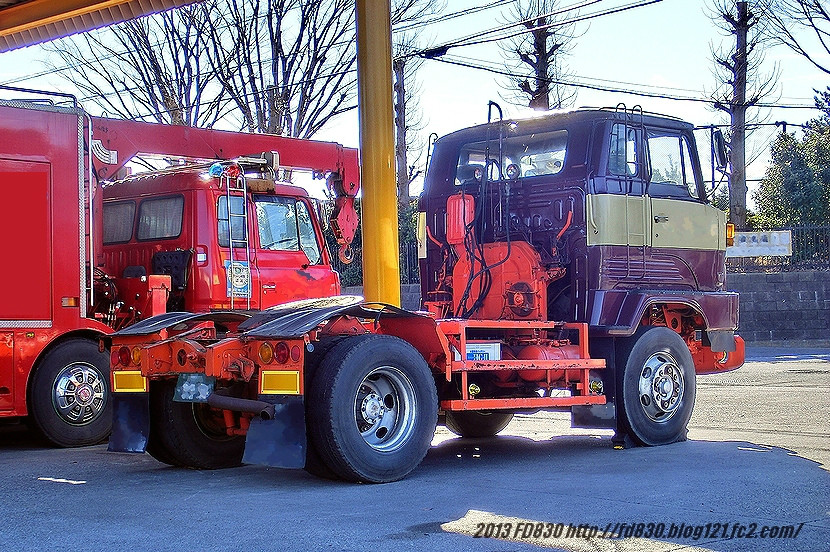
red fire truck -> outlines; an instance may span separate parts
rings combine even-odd
[[[357,152],[333,143],[93,118],[75,106],[68,97],[52,96],[52,101],[0,101],[0,184],[5,200],[0,208],[0,236],[8,260],[0,276],[0,419],[28,417],[49,441],[63,447],[100,443],[109,434],[113,410],[110,398],[109,353],[99,346],[99,337],[164,311],[255,310],[297,298],[336,296],[341,291],[337,274],[331,268],[317,213],[318,207],[302,188],[278,181],[279,171],[304,169],[325,180],[337,201],[331,225],[346,255],[357,223],[353,202],[358,186]],[[129,160],[141,153],[177,159],[175,166],[118,179],[114,178]]]
[[[615,429],[617,444],[663,445],[684,439],[694,403],[696,375],[732,370],[744,363],[743,341],[737,336],[738,296],[725,288],[725,251],[728,239],[725,215],[709,203],[691,125],[673,118],[622,109],[560,112],[529,120],[496,120],[437,139],[420,202],[422,299],[428,312],[413,312],[347,297],[302,300],[258,312],[168,313],[138,323],[112,336],[115,421],[109,450],[150,453],[165,464],[217,469],[245,462],[306,469],[317,474],[354,481],[387,482],[406,476],[427,454],[440,411],[449,429],[465,437],[493,436],[504,428],[515,412],[566,410],[577,426]]]

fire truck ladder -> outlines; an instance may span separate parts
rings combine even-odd
[[[251,274],[248,217],[247,184],[243,170],[238,176],[234,177],[223,175],[226,193],[226,201],[228,217],[228,232],[229,262],[227,270],[229,296],[231,309],[239,308],[236,300],[245,299],[245,309],[251,309],[251,296],[253,289]],[[235,213],[232,204],[232,198],[238,198],[241,197],[242,213]],[[239,238],[234,233],[234,220],[241,220],[242,234]],[[241,249],[245,252],[237,254],[237,249]]]

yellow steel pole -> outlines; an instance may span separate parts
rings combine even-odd
[[[392,70],[390,0],[356,0],[358,89],[362,195],[362,230],[364,295],[366,299],[400,306],[400,284],[398,222],[395,177],[394,126],[392,96]]]

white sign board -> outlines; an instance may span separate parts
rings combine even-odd
[[[779,231],[736,232],[733,246],[727,247],[726,252],[726,256],[731,258],[738,257],[783,256],[792,256],[792,238],[790,230]]]

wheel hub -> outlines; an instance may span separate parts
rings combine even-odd
[[[356,427],[367,445],[378,451],[392,451],[402,446],[409,438],[414,430],[416,407],[414,386],[407,376],[400,370],[391,366],[382,366],[367,374],[358,388],[354,403]]]
[[[375,424],[384,415],[386,410],[383,404],[381,397],[375,393],[371,393],[364,398],[361,408],[361,412],[366,422],[370,424]]]
[[[641,373],[639,383],[640,403],[646,415],[654,421],[663,422],[672,417],[680,405],[685,389],[682,372],[677,362],[670,354],[663,352],[652,354],[645,363]]]
[[[85,425],[92,422],[100,416],[104,409],[106,387],[102,376],[95,367],[85,363],[74,363],[66,366],[57,374],[53,388],[53,404],[56,411],[65,422],[75,425]]]

